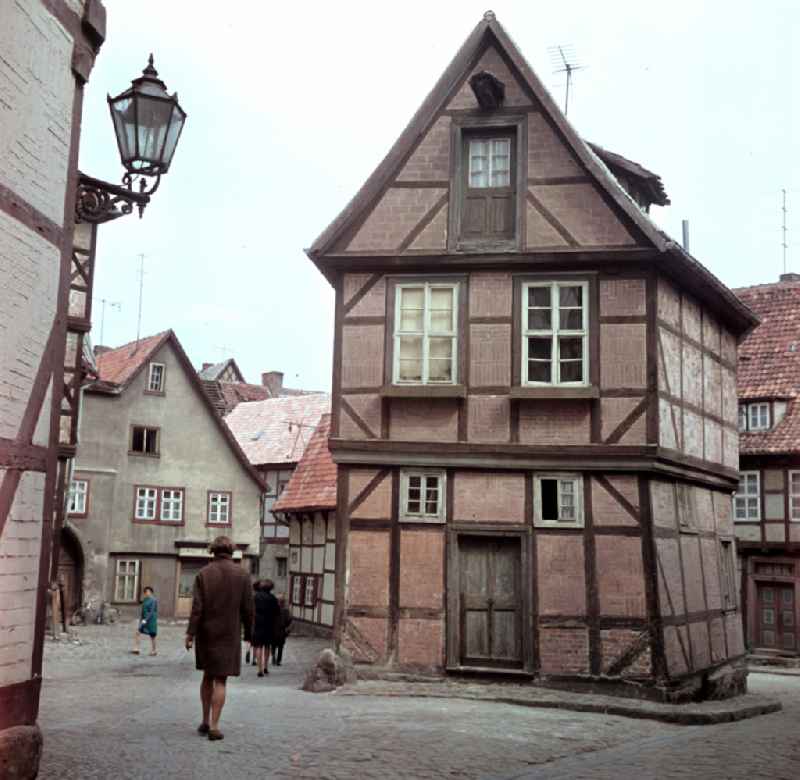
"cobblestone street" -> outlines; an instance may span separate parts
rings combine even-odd
[[[182,650],[183,626],[161,626],[159,657],[128,655],[134,624],[91,626],[75,630],[81,644],[47,642],[45,652],[45,674],[40,717],[45,743],[40,778],[167,778],[171,777],[278,778],[620,778],[787,779],[800,776],[800,748],[795,734],[800,708],[800,676],[751,675],[751,690],[782,699],[784,711],[724,726],[684,727],[651,721],[472,701],[393,697],[314,695],[298,691],[304,672],[325,641],[291,638],[283,666],[260,680],[251,667],[229,684],[229,698],[223,716],[224,742],[210,743],[193,732],[199,720],[198,682],[193,656]]]

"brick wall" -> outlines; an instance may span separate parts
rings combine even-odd
[[[454,496],[453,517],[456,522],[472,522],[525,523],[525,476],[521,474],[466,472],[457,472],[454,478]]]
[[[539,636],[540,668],[542,674],[561,675],[589,674],[589,654],[588,631],[583,628],[541,628]]]

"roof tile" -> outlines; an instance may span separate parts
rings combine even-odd
[[[172,331],[165,331],[155,335],[137,340],[113,349],[105,351],[96,356],[96,360],[98,371],[98,377],[101,381],[121,385],[126,384],[149,359],[167,338]]]

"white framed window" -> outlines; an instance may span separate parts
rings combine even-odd
[[[149,370],[147,388],[149,392],[163,392],[164,388],[165,368],[164,364],[154,362],[149,364]]]
[[[738,428],[740,432],[747,432],[747,420],[748,418],[747,405],[741,403],[738,408]]]
[[[317,586],[318,578],[312,574],[305,577],[304,598],[304,605],[307,607],[313,607],[316,605],[317,595]]]
[[[161,489],[160,514],[160,520],[163,522],[182,522],[183,489]]]
[[[146,487],[136,487],[136,499],[134,516],[136,520],[155,520],[157,515],[158,492],[156,488]]]
[[[68,514],[73,515],[85,515],[87,511],[88,489],[88,481],[84,480],[72,480],[70,486],[70,498],[68,510]]]
[[[114,601],[119,602],[138,602],[139,588],[140,561],[133,559],[117,559],[116,564],[116,570],[114,596]]]
[[[400,500],[399,520],[403,521],[412,522],[444,523],[446,519],[445,511],[446,499],[446,474],[442,471],[401,471]]]
[[[230,492],[220,492],[210,491],[208,498],[208,513],[207,522],[210,524],[230,524],[231,495]]]
[[[789,473],[789,486],[790,520],[794,522],[800,522],[800,471],[792,470]]]
[[[501,138],[486,138],[469,140],[469,164],[468,181],[470,189],[509,187],[511,178],[511,138],[506,136]]]
[[[458,285],[450,283],[412,283],[397,285],[394,331],[394,354],[393,383],[398,384],[455,384],[457,373]]]
[[[756,471],[742,471],[740,475],[740,481],[734,499],[734,520],[741,522],[760,520],[760,473]]]
[[[752,403],[747,405],[747,426],[749,431],[761,431],[770,429],[770,403]]]
[[[293,574],[292,577],[292,599],[291,597],[292,604],[299,605],[303,604],[304,592],[303,594],[304,576],[297,574]]]
[[[522,285],[522,342],[521,385],[551,385],[588,386],[588,300],[589,282],[560,281],[556,282],[532,282]]]
[[[554,474],[534,474],[534,524],[538,526],[553,527],[584,527],[583,500],[583,478],[578,474],[552,473]]]

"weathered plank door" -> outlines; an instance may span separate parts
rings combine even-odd
[[[520,539],[514,538],[460,537],[459,542],[459,579],[460,659],[463,666],[489,666],[519,668],[523,663],[521,633],[522,603],[520,581],[521,558]]]
[[[768,649],[791,651],[797,651],[795,616],[794,586],[790,585],[758,585],[758,604],[759,646]]]

